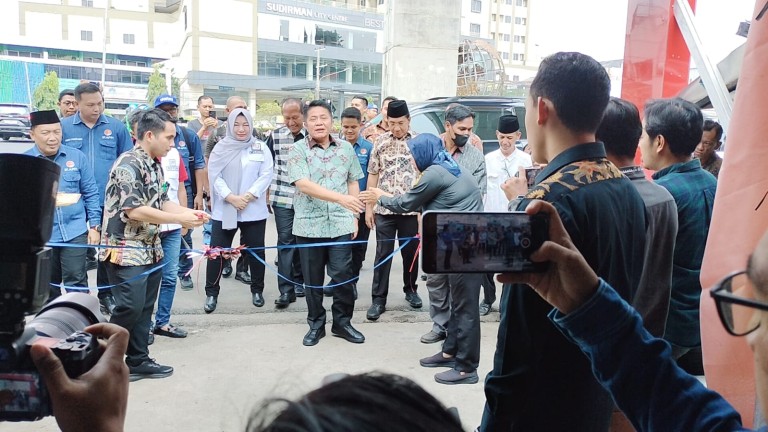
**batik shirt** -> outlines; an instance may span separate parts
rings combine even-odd
[[[402,139],[395,138],[390,131],[384,134],[376,140],[368,166],[368,173],[378,175],[378,188],[386,192],[396,195],[403,195],[412,188],[418,176],[418,173],[413,163],[413,158],[406,142],[418,135],[410,130]],[[396,214],[382,206],[376,205],[375,214],[386,215]],[[406,213],[406,215],[416,215],[416,212]]]
[[[359,180],[363,175],[358,158],[351,144],[345,141],[331,137],[331,142],[325,149],[310,138],[296,142],[291,149],[287,163],[288,180],[292,186],[299,180],[306,179],[329,190],[345,195],[349,193],[348,184]],[[354,213],[339,204],[311,197],[296,190],[293,202],[295,213],[292,233],[297,236],[313,238],[333,238],[352,233],[357,225]]]
[[[123,266],[137,266],[154,264],[162,260],[163,254],[160,238],[160,226],[157,224],[129,219],[126,210],[147,206],[160,210],[169,199],[167,192],[168,186],[164,179],[160,161],[153,158],[142,148],[138,146],[119,157],[110,173],[106,188],[101,244],[105,246],[125,246],[130,247],[125,249],[101,249],[100,260]]]

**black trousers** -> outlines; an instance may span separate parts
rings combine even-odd
[[[148,343],[152,314],[162,276],[162,269],[136,279],[133,279],[156,265],[130,266],[122,266],[109,262],[103,262],[109,283],[116,286],[112,288],[112,294],[115,299],[116,307],[111,317],[110,322],[121,326],[128,330],[130,334],[126,357],[126,363],[130,366],[136,366],[149,358]]]
[[[324,286],[326,271],[331,280],[331,286],[352,279],[352,249],[349,244],[328,246],[299,248],[302,270],[307,285],[318,287]],[[354,309],[354,292],[352,283],[347,283],[333,288],[333,303],[331,308],[334,327],[340,327],[350,324]],[[308,316],[307,321],[311,329],[318,329],[324,327],[326,320],[326,311],[323,305],[323,288],[307,288],[305,292],[308,309]],[[332,238],[311,238],[296,236],[297,244],[306,244],[332,242],[344,242],[352,240],[350,234]]]
[[[50,283],[76,287],[88,287],[88,283],[86,267],[86,258],[87,252],[91,248],[69,247],[52,247],[51,272]],[[71,239],[68,243],[73,244],[87,244],[87,232]],[[50,290],[49,301],[53,300],[61,295],[61,288],[51,285]],[[68,292],[80,292],[87,293],[87,291],[82,291],[68,290]]]
[[[353,240],[360,241],[365,241],[365,243],[357,243],[352,246],[352,277],[358,277],[367,252],[368,243],[367,242],[371,233],[365,221],[365,213],[361,213],[358,222],[358,232],[357,237]],[[359,279],[352,283],[356,286],[359,281]]]
[[[479,364],[480,348],[480,321],[478,300],[483,274],[449,274],[448,279],[450,304],[451,312],[447,330],[447,336],[443,345],[442,352],[455,356],[456,370],[466,372],[471,372],[476,370]]]
[[[237,229],[223,230],[221,221],[212,220],[211,235],[211,247],[231,247],[236,231],[240,229],[242,242],[249,248],[264,248],[266,220],[242,222],[237,222]],[[224,259],[220,257],[216,259],[209,259],[207,263],[205,292],[207,296],[218,297],[220,290],[220,281],[223,267]],[[262,293],[264,289],[265,266],[256,259],[252,257],[247,260],[251,273],[251,283],[250,287],[251,293]],[[260,249],[254,252],[264,261],[264,249]]]
[[[494,279],[495,274],[491,273],[483,275],[482,284],[484,296],[484,301],[489,304],[493,304],[496,299],[496,287]]]
[[[278,273],[298,284],[303,284],[305,280],[302,274],[302,266],[298,250],[293,248],[278,249]],[[277,244],[279,246],[291,245],[296,244],[296,237],[292,231],[294,216],[294,209],[285,207],[273,206],[273,210],[278,237]],[[295,285],[292,283],[278,276],[278,287],[280,294],[290,293],[295,293]]]
[[[395,241],[382,241],[389,239],[411,237],[418,235],[418,216],[404,215],[375,215],[377,244],[376,249],[375,266],[379,264],[395,250]],[[417,257],[417,241],[413,240],[400,250],[403,263],[403,292],[413,292],[417,291],[418,263],[413,264]],[[388,293],[391,264],[391,260],[382,264],[374,270],[372,289],[373,301],[380,304],[385,304]]]

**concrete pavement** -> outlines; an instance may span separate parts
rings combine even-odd
[[[358,286],[359,295],[352,324],[366,336],[365,344],[355,345],[330,335],[330,323],[325,327],[329,334],[315,347],[302,347],[301,340],[306,331],[306,302],[301,298],[284,310],[275,310],[274,301],[278,295],[276,275],[267,269],[264,308],[252,306],[249,287],[231,278],[223,280],[217,310],[209,316],[203,313],[205,268],[196,268],[193,274],[195,288],[190,291],[177,290],[171,321],[191,332],[187,339],[157,338],[149,353],[161,363],[175,366],[173,377],[159,380],[143,380],[131,384],[126,431],[229,431],[244,430],[248,415],[266,398],[277,397],[294,398],[318,386],[325,375],[341,372],[385,371],[406,376],[423,386],[447,406],[458,407],[466,431],[479,425],[484,399],[482,384],[450,386],[436,384],[432,375],[445,369],[430,369],[419,367],[418,360],[439,351],[439,344],[426,345],[419,342],[419,337],[431,329],[426,291],[423,281],[418,289],[425,303],[421,310],[413,309],[406,303],[399,283],[402,266],[400,256],[394,258],[387,312],[375,323],[365,320],[365,312],[371,303],[370,290],[376,235],[372,232],[367,256]],[[480,366],[478,372],[483,379],[491,368],[498,324],[498,313],[496,309],[488,316],[483,317]],[[49,418],[35,423],[4,425],[4,429],[18,431],[57,431],[54,419]],[[266,245],[277,243],[273,219],[267,223]],[[192,235],[196,246],[201,244],[201,233],[199,229]],[[267,250],[267,263],[275,260],[275,250]],[[95,272],[90,272],[91,284],[95,282]],[[325,299],[326,308],[330,309],[331,299]]]

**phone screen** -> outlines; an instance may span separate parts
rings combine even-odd
[[[209,117],[214,118],[216,118],[216,113],[217,115],[216,111],[211,110],[210,112],[209,110]]]
[[[540,272],[546,270],[548,263],[535,263],[530,260],[530,255],[548,239],[548,216],[544,215],[529,216],[523,212],[489,213],[467,212],[430,212],[422,214],[422,270],[427,274],[452,273]]]
[[[528,167],[530,168],[525,168],[526,175],[527,185],[529,189],[533,187],[535,183],[535,178],[543,168],[541,167]]]

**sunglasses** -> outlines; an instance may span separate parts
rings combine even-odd
[[[768,311],[768,305],[755,299],[755,290],[752,282],[748,277],[746,271],[741,271],[726,276],[710,293],[715,301],[720,319],[727,332],[735,336],[744,336],[756,330],[760,325],[760,311]]]

